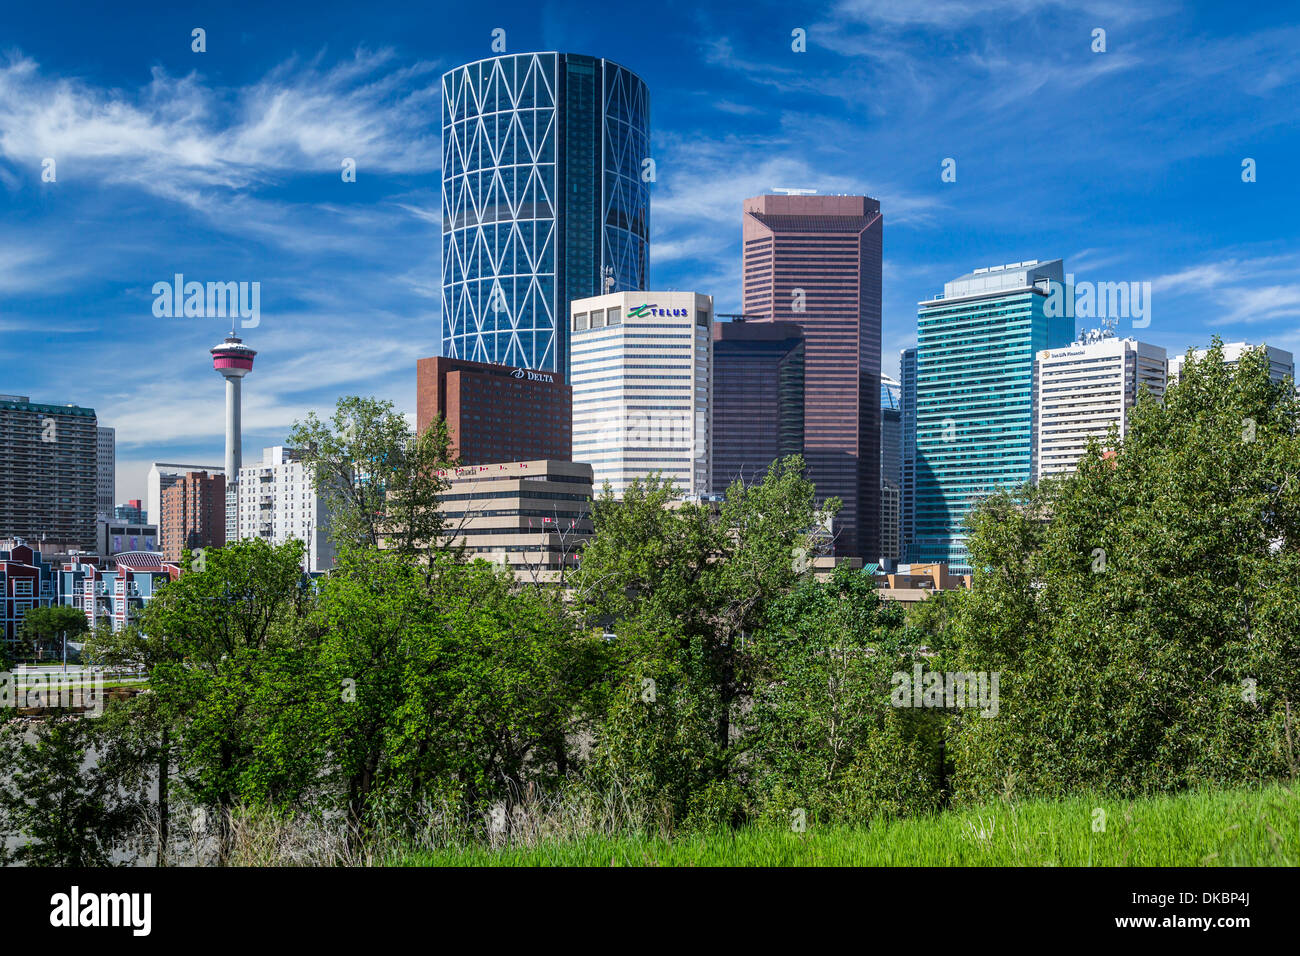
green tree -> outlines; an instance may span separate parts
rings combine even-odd
[[[32,608],[25,613],[20,634],[30,645],[56,657],[61,656],[64,640],[72,640],[90,629],[84,612],[79,608],[67,605],[52,605]]]
[[[418,436],[390,401],[350,396],[339,398],[333,417],[326,423],[310,412],[304,422],[296,423],[288,440],[312,469],[316,490],[326,501],[330,517],[330,535],[340,551],[354,547],[387,548],[406,558],[424,557],[440,547],[445,527],[437,500],[450,484],[442,472],[456,464],[445,421],[440,417]]]
[[[11,851],[0,840],[0,866],[12,862],[34,866],[85,867],[110,865],[112,853],[137,819],[138,806],[120,791],[114,777],[87,759],[96,744],[96,725],[91,719],[78,719],[39,722],[31,727],[32,740],[22,739],[26,726],[15,723],[0,727],[0,766],[7,770],[0,778],[0,836],[16,837],[23,841]]]
[[[319,722],[351,820],[360,829],[376,808],[442,797],[470,807],[507,797],[528,782],[544,786],[554,783],[568,771],[570,739],[579,731],[601,669],[602,641],[578,633],[556,595],[516,587],[510,573],[485,562],[462,563],[445,554],[435,556],[430,574],[393,553],[351,550],[323,587],[318,615],[322,638]]]
[[[952,730],[956,791],[963,799],[977,800],[1008,791],[1048,795],[1086,787],[1125,795],[1205,783],[1225,785],[1257,781],[1294,771],[1294,714],[1300,680],[1300,443],[1297,399],[1291,383],[1273,383],[1263,354],[1248,353],[1235,368],[1224,365],[1218,340],[1203,361],[1189,353],[1180,381],[1158,403],[1146,396],[1131,413],[1125,441],[1112,434],[1113,455],[1094,442],[1075,473],[1022,494],[996,496],[977,511],[970,544],[976,586],[961,604],[959,654],[971,668],[1002,671],[1000,718],[954,722]]]
[[[924,600],[916,602],[906,613],[907,625],[918,632],[916,639],[931,649],[946,649],[951,647],[957,639],[957,631],[962,612],[962,601],[969,592],[964,589],[935,590]]]
[[[223,843],[228,813],[238,801],[288,806],[311,785],[319,760],[310,748],[309,715],[303,707],[314,656],[314,638],[305,623],[315,601],[310,584],[301,569],[305,547],[297,539],[277,547],[257,538],[206,551],[203,569],[189,572],[160,590],[141,613],[140,631],[157,642],[149,677],[156,715],[167,724],[178,779],[196,804],[215,810]]]
[[[618,500],[607,489],[593,505],[594,536],[584,548],[579,570],[573,577],[577,604],[591,629],[611,629],[617,635],[612,652],[616,663],[609,682],[616,706],[601,732],[600,757],[605,777],[647,781],[674,779],[689,790],[709,789],[724,812],[738,803],[730,781],[742,748],[734,723],[751,690],[752,662],[748,641],[763,619],[768,604],[811,574],[810,562],[820,546],[814,488],[803,475],[803,460],[795,456],[774,463],[761,483],[733,483],[722,503],[681,501],[672,484],[657,477],[634,482]],[[639,733],[666,743],[690,735],[692,755],[683,765],[674,755],[671,766],[656,768],[646,763],[672,751],[667,743],[653,749],[631,746]],[[672,704],[639,709],[642,682],[655,680],[658,698]],[[691,792],[679,792],[667,798],[678,814],[691,803]],[[644,723],[656,714],[669,723],[650,733]],[[821,508],[826,515],[837,513],[839,502],[832,498]],[[692,736],[705,725],[709,735],[702,742]],[[683,766],[699,768],[683,774]]]
[[[894,673],[908,673],[922,657],[912,639],[921,633],[905,627],[901,606],[879,600],[871,576],[841,565],[827,581],[808,581],[772,604],[753,650],[762,675],[755,692],[749,750],[754,804],[758,813],[769,820],[788,822],[792,813],[802,811],[806,822],[852,822],[933,811],[943,800],[942,725],[946,717],[943,711],[898,708],[891,700]],[[940,667],[938,659],[929,659],[927,669]]]
[[[108,708],[100,719],[100,736],[104,750],[100,765],[110,768],[120,785],[130,791],[145,794],[156,784],[156,805],[158,828],[155,837],[155,866],[166,866],[171,822],[171,788],[176,762],[175,744],[171,727],[181,716],[174,709],[179,702],[172,696],[148,693],[135,695]],[[86,646],[86,658],[107,669],[141,671],[147,678],[160,664],[179,664],[182,659],[177,649],[169,645],[163,632],[148,633],[135,622],[117,631],[104,623],[94,631]]]

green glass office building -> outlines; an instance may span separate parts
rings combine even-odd
[[[1034,260],[978,269],[945,284],[944,293],[919,304],[916,361],[916,391],[914,500],[911,507],[912,538],[907,558],[914,562],[946,561],[955,573],[969,572],[966,518],[977,500],[989,494],[1031,480],[1033,473],[1033,380],[1035,356],[1039,350],[1066,346],[1074,339],[1073,317],[1048,315],[1045,307],[1054,283],[1064,284],[1063,262]]]

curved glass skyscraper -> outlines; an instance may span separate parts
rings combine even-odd
[[[645,290],[648,269],[649,183],[642,175],[644,161],[649,159],[648,92],[643,81],[625,68],[605,59],[553,52],[498,56],[461,66],[443,75],[442,286],[442,355],[568,374],[568,303],[607,292]]]

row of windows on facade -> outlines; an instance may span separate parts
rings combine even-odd
[[[590,518],[590,512],[580,507],[576,510],[568,511],[515,508],[499,509],[473,509],[439,512],[443,517],[452,518],[506,517],[529,517],[546,518],[552,520],[560,519],[569,520],[582,520]]]
[[[525,498],[582,502],[589,499],[590,495],[580,495],[556,492],[546,492],[519,490],[484,492],[466,494],[446,494],[438,496],[441,502],[458,501],[465,501],[479,499],[515,498]]]
[[[622,324],[622,312],[621,307],[612,307],[605,310],[593,310],[588,313],[579,312],[572,315],[572,329],[576,331],[606,327],[618,326]],[[696,326],[707,328],[709,324],[709,314],[707,310],[696,310]],[[672,325],[638,325],[638,328],[674,328],[679,327]]]
[[[622,320],[622,310],[618,306],[604,310],[594,310],[589,313],[574,313],[572,321],[572,327],[574,331],[595,328],[619,326]]]

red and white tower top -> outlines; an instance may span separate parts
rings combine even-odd
[[[243,344],[232,330],[223,342],[210,350],[213,357],[213,367],[225,380],[225,456],[224,467],[227,493],[226,540],[233,542],[237,537],[237,489],[242,459],[241,435],[242,429],[241,390],[242,378],[252,370],[256,352]]]
[[[252,370],[256,351],[243,344],[241,339],[232,331],[222,343],[210,350],[213,357],[213,368],[225,377],[241,378]]]

